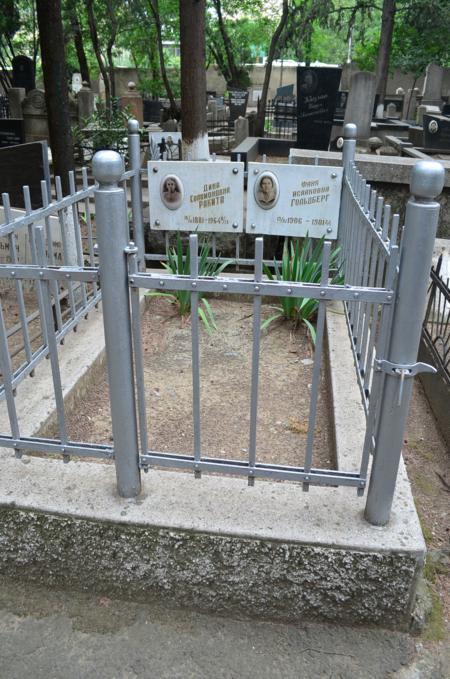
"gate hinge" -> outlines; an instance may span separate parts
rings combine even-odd
[[[387,360],[381,359],[376,359],[375,362],[376,370],[384,372],[390,375],[400,378],[397,406],[400,406],[402,401],[404,380],[406,378],[410,378],[420,373],[437,373],[436,368],[428,364],[422,362],[418,362],[413,364],[405,364],[393,363]]]

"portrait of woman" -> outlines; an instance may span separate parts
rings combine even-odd
[[[264,173],[255,185],[255,199],[259,206],[264,209],[271,209],[275,204],[278,197],[278,183],[276,177],[271,173]]]
[[[177,209],[181,204],[183,197],[183,189],[180,180],[175,175],[169,175],[164,178],[161,187],[161,198],[164,204],[170,209]]]

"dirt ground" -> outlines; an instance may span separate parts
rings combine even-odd
[[[218,330],[208,333],[202,326],[200,333],[200,371],[202,455],[243,460],[248,458],[252,339],[252,304],[215,298],[211,302]],[[274,323],[261,337],[257,448],[257,461],[303,466],[307,435],[313,362],[313,347],[303,328],[293,329],[288,323]],[[142,321],[142,336],[149,450],[192,455],[193,447],[191,345],[190,321],[181,320],[170,300],[149,297]],[[71,439],[105,443],[111,442],[111,427],[107,384],[105,376],[67,418]],[[328,414],[329,402],[325,371],[321,375],[314,446],[313,467],[328,468],[335,462]],[[263,318],[274,314],[273,308],[263,305]]]

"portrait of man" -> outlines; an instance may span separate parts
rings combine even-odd
[[[276,177],[271,173],[263,173],[255,185],[255,199],[259,206],[264,209],[269,209],[273,207],[277,200],[279,191],[278,188],[278,183]]]
[[[161,186],[161,198],[164,204],[170,209],[177,209],[181,204],[183,197],[183,190],[179,178],[173,175],[167,175],[164,179]]]

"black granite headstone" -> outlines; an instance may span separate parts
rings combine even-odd
[[[31,201],[33,209],[43,206],[40,182],[44,179],[50,188],[50,177],[48,161],[48,148],[46,142],[39,141],[0,149],[0,181],[1,191],[9,194],[12,207],[25,208],[22,187],[26,185],[30,188]]]
[[[26,56],[20,55],[13,58],[12,63],[13,72],[12,81],[13,87],[18,87],[25,88],[27,93],[36,88],[35,81],[35,72],[33,60]]]
[[[159,123],[160,121],[161,110],[163,105],[159,100],[145,99],[143,101],[143,113],[145,122],[155,122]]]
[[[292,98],[294,94],[294,86],[295,85],[291,84],[290,85],[286,85],[284,86],[278,87],[276,93],[276,98],[281,97],[286,100],[286,98]]]
[[[24,121],[20,119],[5,118],[7,119],[0,119],[0,148],[13,146],[24,143]]]
[[[430,150],[446,152],[450,152],[450,120],[447,116],[438,115],[424,114],[423,119],[424,145],[426,150]]]
[[[229,97],[229,103],[230,113],[229,122],[232,123],[240,117],[240,116],[245,117],[247,107],[248,99],[248,91],[240,89],[228,89]]]
[[[330,67],[318,67],[314,68],[304,67],[297,67],[297,94],[298,106],[297,111],[298,115],[297,122],[297,146],[301,148],[321,150],[327,150],[329,145],[331,131],[336,105],[336,99],[341,76],[341,69]]]

